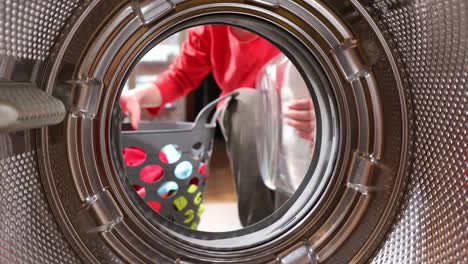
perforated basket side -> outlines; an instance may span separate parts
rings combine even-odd
[[[140,199],[134,195],[129,195],[137,203],[143,201],[148,205],[167,219],[184,226],[195,229],[200,221],[200,216],[203,211],[202,198],[208,172],[206,168],[211,152],[215,127],[197,127],[192,129],[192,124],[188,123],[178,124],[174,123],[170,124],[153,123],[155,124],[143,124],[138,131],[122,131],[121,136],[121,146],[126,154],[144,151],[145,158],[137,164],[130,164],[126,161],[129,157],[123,159],[127,166],[125,178],[139,195]],[[177,156],[173,161],[166,156],[169,152],[163,154],[167,147]],[[157,179],[148,181],[150,178]]]

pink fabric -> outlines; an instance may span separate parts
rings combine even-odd
[[[146,194],[146,189],[143,187],[139,185],[134,185],[134,189],[135,189],[140,198],[144,198]]]
[[[208,178],[208,174],[206,172],[207,167],[207,163],[205,162],[203,162],[198,168],[198,172],[205,178],[203,179],[207,179]]]
[[[162,167],[158,165],[152,164],[151,164],[142,168],[139,175],[141,180],[148,183],[152,183],[157,181],[161,179],[163,177],[164,171]]]
[[[126,165],[131,167],[138,166],[144,163],[147,157],[147,155],[143,149],[138,147],[127,147],[123,149],[123,158],[124,162]]]
[[[159,213],[161,209],[162,205],[157,201],[149,201],[148,200],[147,205],[151,207],[154,211]]]
[[[247,41],[239,41],[231,32],[231,27],[226,25],[206,25],[192,28],[188,30],[187,40],[183,43],[181,52],[180,53],[166,71],[159,75],[155,82],[161,92],[163,103],[171,102],[180,97],[184,96],[197,87],[210,71],[212,71],[215,79],[222,91],[221,96],[240,88],[254,88],[258,72],[269,61],[281,53],[275,46],[268,41],[260,37],[256,37]],[[155,114],[159,113],[160,108],[150,108],[150,113]]]

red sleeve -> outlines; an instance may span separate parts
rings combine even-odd
[[[162,104],[173,101],[180,97],[187,95],[191,91],[196,88],[211,70],[210,52],[211,46],[211,38],[208,26],[198,26],[187,30],[187,39],[182,45],[181,51],[169,68],[158,76],[155,82],[156,85],[160,90],[162,98]],[[151,108],[148,109],[150,113],[155,114],[159,113],[159,108]]]

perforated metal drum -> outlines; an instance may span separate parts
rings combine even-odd
[[[141,0],[31,1],[5,0],[0,5],[0,263],[323,263],[371,262],[376,263],[466,263],[466,194],[467,104],[468,26],[467,2],[462,0],[382,1],[333,1],[251,0],[246,1],[164,0],[151,1]],[[314,194],[305,182],[283,208],[266,220],[236,232],[206,234],[177,227],[156,214],[142,214],[128,196],[119,178],[122,168],[120,154],[112,147],[115,142],[115,100],[132,65],[151,47],[172,33],[187,27],[207,23],[225,23],[250,29],[273,42],[292,58],[306,80],[312,71],[320,73],[322,87],[313,101],[322,108],[319,117],[331,119],[317,128],[335,132],[339,139],[330,144],[319,142],[315,161],[325,179]],[[39,98],[43,111],[34,110]],[[20,85],[23,96],[11,89]],[[305,180],[313,178],[312,171]]]

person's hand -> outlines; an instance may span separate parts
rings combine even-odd
[[[141,108],[153,107],[157,107],[161,105],[162,101],[162,97],[159,89],[154,83],[149,83],[142,86],[122,94],[120,98],[119,102],[122,112],[127,113],[130,119],[131,124],[134,129],[138,129],[138,125],[141,119]]]
[[[119,103],[123,113],[124,112],[128,114],[130,121],[131,124],[134,129],[138,129],[138,125],[140,121],[141,117],[141,108],[139,100],[137,97],[136,93],[130,91],[126,93],[121,95],[119,102]]]
[[[287,124],[295,128],[297,132],[300,137],[311,141],[311,145],[315,144],[314,143],[315,137],[315,113],[313,103],[311,99],[300,99],[294,100],[287,106],[287,111],[283,114],[287,119]]]

